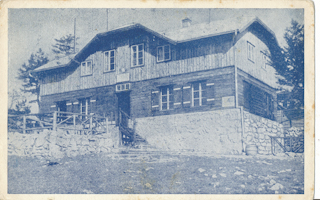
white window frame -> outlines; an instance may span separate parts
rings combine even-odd
[[[115,61],[116,55],[116,51],[114,50],[108,50],[110,51],[105,51],[104,54],[104,72],[115,71],[116,64]],[[114,56],[113,57],[113,61],[115,62],[111,63],[111,52],[113,52]],[[115,69],[111,69],[111,64],[115,65],[114,66],[113,68]],[[108,55],[108,56],[106,55],[107,53]]]
[[[89,111],[89,108],[90,98],[84,98],[86,99],[81,99],[79,100],[80,104],[80,113],[83,114],[88,115]],[[83,100],[85,103],[85,105],[83,105]],[[84,107],[84,112],[83,110]]]
[[[81,62],[80,66],[81,68],[81,76],[83,76],[92,75],[93,67],[93,61],[91,60],[86,60],[88,61]],[[91,67],[88,72],[88,63],[91,63]],[[85,64],[85,66],[82,65]]]
[[[158,46],[157,49],[157,62],[162,62],[166,61],[171,60],[171,48],[169,44],[168,45]],[[165,56],[165,47],[168,46],[169,52],[168,51],[169,55],[169,58],[166,59]],[[162,51],[163,59],[159,60],[159,49],[162,48]]]
[[[143,66],[144,64],[144,53],[145,55],[144,47],[144,43],[140,43],[142,44],[132,45],[131,48],[131,65],[132,67],[136,67]],[[139,52],[142,52],[142,64],[139,64]],[[135,59],[136,61],[136,63],[134,63],[134,53],[133,49],[135,46],[137,50]],[[142,51],[139,51],[139,46],[142,46]]]
[[[192,93],[191,102],[192,100],[191,105],[193,108],[195,105],[194,106],[194,101],[195,99],[199,99],[199,107],[200,106],[202,106],[202,91],[203,93],[202,86],[202,82],[195,82],[197,83],[193,83],[191,89],[191,95]],[[194,98],[194,92],[195,92],[194,88],[195,84],[199,84],[199,90],[195,90],[199,92],[199,98]],[[196,107],[197,106],[198,106],[197,104]]]
[[[170,108],[170,87],[164,87],[160,89],[160,102],[159,100],[160,104],[160,110],[169,110]],[[163,96],[166,96],[167,97],[166,102],[163,102],[162,99]],[[164,103],[167,103],[167,107],[165,108],[164,109],[162,104]],[[166,89],[165,94],[163,94],[163,90]],[[173,95],[172,93],[171,95]]]
[[[248,60],[253,61],[251,62],[255,62],[254,57],[254,50],[255,46],[251,43],[248,41],[247,44],[247,56]]]

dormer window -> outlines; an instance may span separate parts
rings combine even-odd
[[[163,45],[165,46],[161,46],[157,47],[157,62],[161,62],[166,61],[171,59],[170,46],[171,45]]]
[[[104,72],[113,71],[115,70],[115,50],[112,50],[104,52]]]
[[[81,63],[81,76],[92,75],[92,62],[90,59],[89,61],[85,61]]]
[[[137,45],[132,45],[131,48],[131,57],[132,67],[141,66],[145,65],[144,64],[144,44],[139,44]]]

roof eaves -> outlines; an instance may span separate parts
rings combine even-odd
[[[243,32],[244,31],[255,22],[259,23],[262,27],[266,29],[273,37],[278,47],[279,45],[279,44],[276,38],[276,36],[274,32],[264,23],[257,17],[256,17],[252,20],[246,25],[242,28],[241,27],[240,32]]]
[[[177,41],[177,43],[183,43],[192,41],[197,40],[204,39],[206,38],[219,36],[224,35],[235,33],[237,30],[237,29],[235,30],[228,31],[212,34],[211,34],[203,36],[192,38],[184,40]]]
[[[67,64],[59,65],[52,67],[50,67],[42,69],[37,70],[37,69],[31,71],[31,75],[33,73],[37,73],[45,71],[53,70],[54,69],[63,68],[67,66],[72,62],[70,60]]]
[[[175,43],[177,42],[155,31],[144,26],[139,23],[135,23],[135,24],[125,26],[115,29],[102,33],[97,34],[97,36],[102,37],[102,36],[104,37],[108,35],[113,33],[126,31],[131,30],[137,28],[139,28],[145,30],[145,31],[153,34],[160,38],[164,39],[168,41],[173,44],[177,44]]]

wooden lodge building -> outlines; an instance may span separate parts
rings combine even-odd
[[[162,33],[156,32],[140,24],[133,24],[98,34],[82,49],[74,55],[50,62],[32,72],[40,79],[40,112],[63,111],[88,114],[92,113],[118,121],[120,109],[133,119],[229,109],[241,107],[248,112],[261,117],[276,121],[277,97],[276,93],[277,81],[274,68],[269,65],[268,55],[273,54],[279,47],[274,33],[258,18],[238,21],[233,19],[201,24],[192,24],[191,20],[187,18],[182,21],[182,28]]]

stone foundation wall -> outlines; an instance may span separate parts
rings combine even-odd
[[[244,112],[244,133],[243,138],[244,146],[248,145],[249,144],[255,144],[258,148],[258,153],[261,154],[271,154],[271,140],[269,136],[279,136],[283,137],[284,135],[283,126],[277,122],[258,116],[245,111]]]
[[[159,149],[169,151],[185,151],[183,150],[198,152],[206,152],[222,154],[239,154],[242,152],[241,135],[241,118],[239,109],[228,109],[222,110],[190,113],[170,115],[165,115],[153,117],[141,118],[137,118],[135,126],[136,130],[136,133],[143,137],[151,145]]]
[[[8,132],[8,155],[26,156],[35,157],[43,157],[47,159],[54,158],[62,158],[66,156],[70,157],[73,156],[97,153],[104,152],[110,152],[118,146],[119,142],[119,132],[118,128],[112,125],[108,127],[108,134],[94,135],[80,135],[75,131],[70,131],[60,130],[56,131],[44,130],[40,132],[36,133],[28,134],[23,134],[16,132]]]

